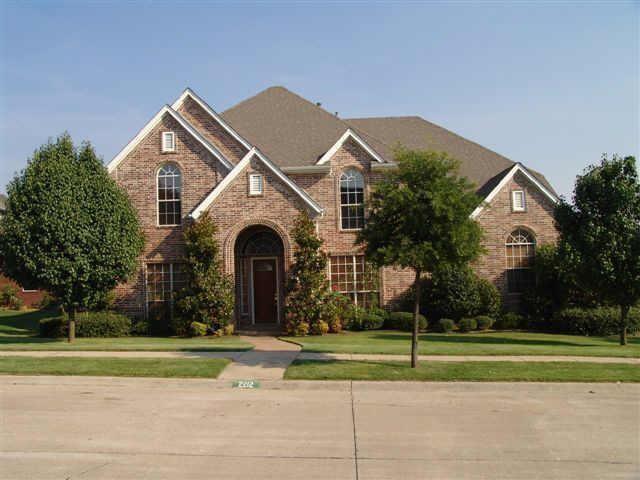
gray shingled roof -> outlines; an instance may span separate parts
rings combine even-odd
[[[401,117],[357,118],[343,120],[283,87],[271,87],[225,111],[221,116],[239,133],[281,167],[313,165],[342,135],[350,127],[387,161],[393,162],[393,149],[399,144],[411,149],[424,149],[444,151],[461,162],[460,173],[476,183],[480,194],[485,195],[495,186],[514,164],[512,160],[417,116]],[[554,191],[542,174],[531,172],[548,188]]]

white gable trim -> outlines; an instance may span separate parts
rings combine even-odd
[[[252,149],[252,145],[239,134],[216,112],[200,97],[193,91],[187,87],[177,100],[172,104],[172,108],[177,111],[181,105],[182,105],[187,97],[190,97],[227,131],[227,132],[248,150]]]
[[[370,155],[379,163],[384,163],[384,161],[380,155],[374,150],[355,132],[351,129],[349,127],[335,144],[316,162],[317,165],[321,165],[329,161],[348,139],[351,138],[355,141]]]
[[[483,210],[514,176],[518,172],[520,172],[529,180],[546,196],[547,196],[552,203],[558,203],[559,199],[555,194],[550,191],[538,180],[531,174],[528,171],[524,166],[519,163],[516,163],[503,178],[498,184],[487,196],[481,204],[474,210],[470,216],[470,218],[475,219]]]
[[[284,183],[302,198],[309,206],[314,211],[318,214],[321,214],[323,210],[311,197],[286,175],[255,147],[253,147],[242,159],[211,192],[199,205],[197,205],[191,213],[192,218],[197,219],[208,209],[215,200],[234,180],[249,164],[254,155],[259,159]]]
[[[213,155],[230,170],[233,168],[233,164],[214,146],[208,141],[181,115],[168,105],[165,105],[139,132],[109,163],[107,167],[108,172],[112,172],[121,162],[159,123],[165,114],[172,116],[185,130],[197,140]]]

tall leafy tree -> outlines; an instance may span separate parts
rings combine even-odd
[[[285,305],[285,327],[288,333],[296,335],[304,335],[319,322],[324,319],[326,312],[326,301],[329,293],[326,275],[327,256],[321,249],[322,241],[317,235],[314,224],[307,212],[302,211],[296,219],[292,234],[295,243],[294,254],[294,261],[287,284],[287,291]]]
[[[213,328],[221,328],[231,323],[233,318],[234,302],[234,292],[233,283],[230,276],[224,272],[220,250],[216,235],[217,227],[209,215],[204,215],[197,221],[189,225],[184,231],[185,249],[185,287],[178,293],[177,306],[179,314],[189,322],[196,321],[206,324]],[[185,330],[189,325],[183,325],[181,330]],[[177,333],[186,333],[182,331]]]
[[[110,177],[91,145],[85,142],[77,149],[68,134],[63,134],[54,142],[49,142],[36,150],[27,167],[11,181],[8,187],[7,214],[1,221],[0,248],[4,272],[19,283],[44,289],[56,296],[69,314],[69,342],[75,338],[76,310],[93,308],[119,283],[126,280],[135,270],[144,242],[137,215],[127,196]]]
[[[392,265],[412,269],[415,273],[414,289],[414,320],[411,355],[411,367],[417,366],[418,344],[418,317],[420,310],[421,278],[424,273],[433,271],[438,267],[464,265],[476,258],[481,251],[481,228],[468,216],[481,201],[475,194],[472,185],[464,178],[457,176],[458,163],[444,153],[399,149],[394,157],[399,167],[375,187],[370,203],[370,212],[365,227],[359,232],[358,242],[364,246],[366,255],[371,262],[380,267]]]
[[[573,203],[562,200],[556,208],[556,220],[560,233],[560,248],[575,270],[575,279],[581,287],[592,292],[595,296],[620,307],[619,329],[621,346],[627,344],[628,315],[630,308],[640,300],[640,186],[635,158],[631,156],[622,158],[614,155],[610,160],[605,155],[600,164],[588,167],[584,174],[577,178],[573,194]]]

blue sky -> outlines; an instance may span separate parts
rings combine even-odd
[[[144,2],[130,3],[4,2],[0,5],[0,191],[21,167],[37,146],[67,129],[76,141],[89,139],[106,162],[165,104],[173,101],[189,85],[219,112],[269,86],[281,84],[343,117],[417,114],[544,173],[561,194],[570,194],[575,176],[604,152],[639,155],[639,3],[631,2],[545,4],[517,3],[466,4],[462,3],[210,3]]]

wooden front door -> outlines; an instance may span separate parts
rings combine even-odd
[[[278,299],[277,276],[277,263],[275,259],[253,259],[253,289],[254,311],[254,319],[255,323],[276,323],[278,310],[277,305]]]

